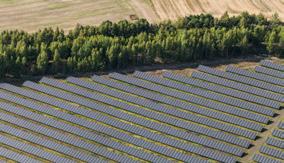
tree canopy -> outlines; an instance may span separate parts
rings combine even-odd
[[[226,13],[220,18],[215,18],[211,15],[207,14],[188,16],[175,21],[168,21],[157,24],[151,24],[144,19],[140,19],[136,21],[132,22],[125,20],[115,23],[107,21],[98,26],[84,26],[78,25],[68,33],[58,28],[54,29],[50,28],[46,28],[34,33],[29,33],[17,30],[9,31],[2,31],[0,34],[0,78],[7,76],[21,77],[23,75],[52,74],[63,73],[77,73],[92,72],[104,70],[125,68],[130,66],[145,65],[149,65],[159,63],[168,63],[191,62],[198,60],[210,59],[218,57],[230,57],[252,55],[264,53],[284,57],[284,28],[283,24],[275,14],[271,20],[266,19],[263,15],[251,15],[247,13],[231,17]]]

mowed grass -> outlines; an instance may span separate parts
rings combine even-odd
[[[68,30],[74,28],[76,24],[89,25],[97,25],[106,20],[115,21],[126,19],[130,20],[130,15],[136,14],[139,17],[143,17],[141,12],[134,6],[131,0],[23,0],[19,1],[15,0],[0,0],[0,30],[15,29],[25,30],[26,31],[31,32],[47,27],[59,27]],[[140,0],[145,3],[148,7],[149,3],[143,0]]]

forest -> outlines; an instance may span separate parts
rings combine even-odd
[[[276,14],[270,20],[261,15],[251,15],[245,12],[238,16],[230,16],[226,13],[220,18],[214,18],[212,15],[206,14],[187,16],[176,21],[167,21],[156,24],[151,24],[144,19],[140,19],[132,22],[125,20],[114,23],[107,20],[98,26],[86,26],[78,25],[72,30],[67,33],[58,28],[46,28],[33,33],[18,30],[8,31],[2,31],[0,35],[0,78],[4,78],[8,77],[17,78],[27,75],[70,74],[103,71],[121,69],[134,66],[189,62],[194,62],[200,60],[207,60],[219,58],[229,58],[243,56],[266,54],[279,57],[284,57],[284,26]]]

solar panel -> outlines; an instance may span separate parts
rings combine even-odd
[[[227,161],[231,162],[233,158],[228,157],[223,155],[223,156],[219,154],[201,147],[196,146],[192,146],[188,144],[184,144],[183,142],[160,135],[153,133],[146,131],[148,130],[141,129],[137,127],[133,127],[134,131],[130,131],[155,141],[159,141],[162,143],[167,144],[174,147],[201,155],[202,156],[208,157],[212,159],[216,159],[219,161]],[[60,88],[70,92],[79,94],[80,95],[106,103],[121,107],[127,109],[137,110],[141,109],[141,108],[117,101],[107,98],[104,101],[101,95],[95,95],[91,93],[75,87],[56,81],[56,80],[44,78],[41,82],[48,84],[54,87]],[[76,102],[82,105],[95,109],[99,111],[103,111],[114,116],[121,115],[118,118],[124,119],[143,126],[150,127],[156,126],[157,127],[153,129],[158,129],[160,126],[157,124],[147,120],[126,114],[126,113],[111,108],[105,107],[101,106],[103,105],[98,105],[95,103],[90,103],[90,105],[87,105],[88,101],[82,98],[78,97],[73,97],[77,99],[76,100],[71,102]],[[126,128],[130,128],[130,124],[129,126]],[[116,122],[114,123],[118,123],[120,122]],[[143,133],[143,135],[140,134]],[[54,95],[56,94],[51,94]],[[199,152],[202,151],[204,152]]]
[[[246,85],[239,82],[229,80],[219,77],[211,75],[205,73],[197,72],[193,72],[191,76],[194,78],[206,81],[212,83],[220,85],[234,89],[249,93],[262,97],[273,100],[281,102],[284,102],[284,100],[283,96],[278,94],[272,93],[269,91]]]
[[[273,159],[273,158],[265,156],[258,154],[257,154],[253,156],[253,160],[260,163],[281,163],[281,161]]]
[[[259,80],[273,84],[281,86],[284,86],[284,81],[280,79],[276,78],[272,78],[269,76],[264,74],[260,74],[258,73],[252,72],[245,70],[243,70],[239,68],[232,66],[227,66],[226,71],[229,72],[245,76]]]
[[[157,101],[174,106],[187,110],[193,111],[193,112],[204,115],[209,117],[213,117],[218,116],[218,112],[211,112],[206,110],[206,111],[202,108],[191,105],[189,105],[183,102],[181,102],[177,100],[173,100],[169,98],[162,96],[158,96],[155,94],[144,90],[139,88],[131,87],[125,85],[120,83],[109,80],[104,79],[97,76],[93,76],[92,79],[97,82],[107,85],[111,87],[119,89],[129,93],[137,94],[138,95],[152,100]],[[192,131],[197,128],[195,127],[189,127],[189,129],[188,130],[199,133],[204,134],[211,137],[216,138],[220,140],[244,147],[248,148],[250,143],[247,141],[242,139],[238,139],[234,138],[229,135],[225,136],[225,137],[218,134],[213,134],[212,129],[210,132],[206,132],[209,131],[208,129],[204,130],[205,129],[200,130],[200,129]],[[228,116],[224,116],[220,118],[225,118],[232,121],[235,117]],[[216,117],[219,118],[221,117]]]
[[[259,63],[263,66],[266,67],[280,71],[284,71],[284,66],[279,64],[276,64],[268,60],[263,60]]]
[[[278,126],[280,129],[284,129],[284,122],[280,122]]]
[[[81,89],[76,89],[76,87],[73,87],[63,83],[61,83],[51,79],[47,79],[49,80],[43,80],[42,82],[46,84],[48,84],[54,87],[59,87],[70,92],[76,93],[83,96],[102,102],[118,107],[125,109],[134,110],[138,110],[141,108],[134,106],[130,105],[126,103],[121,103],[123,102],[112,100],[114,99],[107,98],[103,98],[103,97],[99,95],[95,95],[89,92],[87,92]],[[231,131],[231,126],[228,126],[222,123],[205,118],[196,116],[194,115],[190,115],[192,121],[194,121],[205,124],[205,125],[217,128],[226,131],[230,130],[228,131],[234,132],[238,134],[238,128],[233,128],[233,126]],[[83,105],[87,103],[87,101],[82,102],[85,99],[81,99],[80,101],[81,103],[79,104]],[[107,108],[103,108],[105,109],[100,109],[103,110],[111,110]],[[91,107],[93,105],[86,105],[87,107]],[[97,108],[98,106],[97,107],[93,107],[93,108]],[[142,123],[142,125],[144,124],[146,123]],[[123,112],[122,115],[124,115]],[[134,117],[135,121],[137,118],[135,119]],[[143,119],[140,120],[143,121]]]
[[[119,138],[119,136],[124,136],[123,139],[124,140],[133,140],[133,142],[141,143],[141,142],[136,140],[136,141],[132,138],[126,134],[122,133],[124,134],[122,135],[114,131],[113,129],[105,127],[101,125],[95,125],[97,126],[92,125],[95,123],[88,122],[76,117],[72,117],[71,115],[63,114],[61,113],[63,112],[58,112],[54,115],[60,116],[60,118],[64,119],[71,122],[78,124],[85,127],[91,128],[95,130],[102,130],[99,132],[102,132],[106,134],[111,134],[113,136],[115,135],[116,138]],[[156,157],[152,156],[157,160],[157,158],[159,158],[160,157]],[[165,159],[162,159],[162,160],[166,162]],[[141,153],[143,152],[141,151],[140,151]],[[148,156],[150,155],[145,155]],[[92,127],[89,127],[90,126]]]
[[[149,81],[178,90],[190,93],[197,95],[202,96],[200,100],[200,104],[203,103],[209,103],[205,106],[207,107],[216,105],[217,107],[215,108],[222,108],[221,112],[222,111],[227,110],[233,110],[236,112],[242,112],[242,114],[244,114],[256,117],[259,115],[245,111],[241,110],[238,109],[243,108],[247,110],[252,111],[260,112],[260,110],[265,110],[262,112],[265,112],[267,108],[257,105],[244,101],[236,99],[210,92],[204,90],[191,87],[184,85],[168,80],[163,79],[144,73],[139,72],[135,72],[134,75],[135,76],[145,80]],[[262,126],[258,125],[256,128],[256,124],[249,124],[246,126],[242,126],[244,127],[258,131],[262,131]],[[210,99],[214,100],[231,105],[232,105],[236,106],[240,108],[224,105],[219,105],[215,103],[210,102],[206,102],[209,101],[206,99]]]
[[[238,82],[245,83],[243,84],[251,85],[251,86],[263,89],[277,93],[282,93],[284,92],[284,88],[282,87],[270,84],[257,80],[243,76],[238,75],[227,72],[222,71],[215,69],[200,65],[198,68],[198,70],[209,74],[221,77],[226,79],[231,80]]]
[[[220,106],[216,103],[212,103],[209,101],[205,101],[201,98],[196,98],[193,96],[173,90],[170,90],[154,84],[148,83],[140,79],[128,77],[128,76],[117,74],[112,74],[109,76],[115,79],[123,81],[127,83],[135,85],[141,87],[145,89],[149,89],[149,90],[158,92],[172,97],[176,97],[183,100],[187,100],[186,101],[198,104],[207,103],[213,105],[212,107],[217,106],[215,107]],[[246,137],[253,140],[256,138],[257,134],[254,132],[235,127],[236,126],[232,126],[226,125],[223,123],[215,123],[215,125],[212,121],[210,124],[214,124],[214,126],[212,127],[219,129],[245,137]],[[211,105],[205,105],[209,107]]]
[[[117,98],[146,107],[150,108],[154,110],[182,118],[186,118],[190,116],[190,114],[174,109],[169,108],[154,102],[150,100],[139,98],[134,97],[122,92],[115,91],[99,85],[99,84],[87,82],[77,78],[72,77],[68,77],[67,81],[73,84],[103,93]],[[183,131],[174,129],[160,124],[158,126],[154,124],[149,125],[156,128],[155,129],[155,130],[163,132],[167,134],[181,138],[199,144],[203,145],[239,156],[243,156],[243,151],[235,147],[224,144],[214,140],[211,140],[187,133]],[[165,116],[161,115],[160,115],[155,112],[147,111],[148,110],[143,111],[143,108],[139,108],[133,113],[138,113],[145,116],[165,122],[165,120],[160,118]],[[148,112],[148,114],[143,114],[143,112]],[[170,122],[174,122],[176,120],[170,120]]]
[[[22,154],[20,154],[11,150],[4,148],[0,146],[0,156],[2,156],[9,159],[19,162],[37,163],[39,163],[41,162],[30,157],[26,156]]]
[[[267,138],[265,143],[253,157],[237,158],[243,156],[245,148],[249,148],[262,130],[279,111],[273,109],[281,110],[284,99],[283,66],[270,63],[261,63],[260,70],[252,71],[243,70],[230,65],[225,72],[201,66],[202,72],[194,72],[192,78],[175,75],[171,73],[164,73],[164,78],[140,72],[136,72],[131,76],[114,73],[106,77],[93,76],[92,80],[68,77],[65,82],[49,78],[42,78],[39,85],[30,81],[23,83],[24,88],[18,87],[8,84],[0,84],[0,122],[0,130],[4,134],[0,135],[0,159],[22,162],[44,160],[54,162],[110,162],[170,162],[174,161],[185,162],[238,162],[249,159],[259,162],[278,162],[284,160],[284,122],[277,124],[278,128],[271,132],[272,136]]]
[[[266,142],[268,145],[269,145],[283,149],[284,149],[284,141],[280,140],[275,138],[269,137]]]
[[[230,106],[219,103],[213,102],[203,98],[198,98],[194,96],[189,95],[178,91],[167,89],[156,84],[152,84],[148,82],[146,82],[142,80],[137,79],[117,74],[111,74],[110,76],[115,79],[123,81],[149,90],[157,92],[163,94],[173,97],[179,98],[179,99],[187,101],[191,103],[194,103],[202,106],[206,106],[206,107],[221,111],[225,109],[230,108],[234,110],[235,108],[230,107]],[[258,112],[267,115],[272,116],[275,114],[274,111],[261,108],[255,109],[256,108],[252,109],[256,112]],[[238,124],[242,126],[244,124]],[[222,109],[220,110],[220,108],[224,108]]]
[[[275,70],[260,66],[257,66],[255,69],[255,71],[260,73],[268,75],[276,78],[283,79],[284,79],[284,73],[279,71]],[[284,89],[281,89],[277,92],[282,93],[282,95],[284,91],[282,90]],[[280,91],[282,91],[282,92],[278,92]]]
[[[96,157],[89,155],[86,154],[82,152],[58,143],[49,140],[30,133],[18,129],[7,125],[1,124],[0,124],[2,131],[20,138],[26,140],[53,150],[58,152],[84,161],[91,162],[107,162]],[[25,120],[20,119],[9,115],[8,114],[0,113],[0,117],[2,121],[3,120],[15,125],[40,133],[47,133],[47,130],[40,126],[31,123]],[[52,137],[60,137],[57,134]],[[60,139],[69,139],[67,138],[69,137],[65,138],[65,136]]]
[[[42,123],[46,125],[51,126],[56,128],[79,136],[99,143],[125,152],[132,155],[145,160],[151,161],[155,160],[159,160],[157,156],[150,157],[152,156],[152,155],[139,150],[120,143],[116,141],[114,141],[104,136],[99,135],[94,133],[87,130],[84,130],[80,128],[55,120],[33,112],[22,109],[16,107],[6,103],[0,102],[0,106],[2,109],[20,116],[34,120],[34,121]],[[73,139],[74,140],[67,141],[70,140],[65,138],[63,141],[70,144],[77,146],[82,147],[86,149],[90,149],[95,148],[96,145],[91,144],[81,141]],[[54,130],[53,132],[43,132],[48,136],[58,135],[59,134],[54,134]],[[64,135],[57,137],[61,140],[60,138],[67,137]]]
[[[236,98],[252,102],[254,103],[263,105],[274,108],[280,108],[280,106],[279,102],[273,101],[269,99],[261,97],[246,93],[242,91],[238,91],[234,89],[229,88],[214,84],[214,85],[210,83],[199,80],[192,78],[187,77],[169,72],[165,72],[163,75],[163,77],[176,81],[194,86],[196,86],[202,89],[205,89],[210,91],[215,92],[226,95]],[[244,117],[250,119],[251,116],[248,116]],[[230,113],[232,114],[240,116],[240,115],[239,115],[235,113]],[[246,116],[242,114],[241,117]],[[254,120],[256,119],[251,119]]]
[[[274,130],[272,133],[272,135],[279,138],[284,139],[284,131],[278,130]]]
[[[10,146],[17,149],[28,153],[36,156],[39,157],[46,159],[50,161],[57,162],[75,162],[75,161],[65,158],[59,156],[52,153],[50,153],[46,151],[35,146],[29,145],[31,144],[24,143],[20,141],[13,139],[10,138],[6,136],[2,135],[0,135],[0,143]]]
[[[109,111],[109,113],[113,113],[114,116],[121,115],[125,116],[120,118],[126,119],[127,118],[123,118],[126,117],[130,118],[131,116],[131,115],[128,115],[123,112],[119,112],[114,109],[110,108],[106,109],[107,108],[102,108],[101,111]],[[151,127],[156,126],[155,130],[156,129],[160,128],[159,127],[163,128],[163,126],[162,126],[158,124],[147,122],[149,123],[145,122],[144,124],[146,124]],[[135,121],[134,120],[136,120],[138,119],[138,117],[134,117],[132,116],[133,121],[134,123],[138,123]],[[33,93],[31,92],[26,91],[26,94],[30,95]],[[78,100],[83,102],[81,103],[84,103],[84,99],[77,98],[80,99]],[[39,97],[40,98],[45,99],[44,97],[40,97],[38,96],[40,95],[35,95],[35,97]],[[166,131],[170,128],[166,128],[164,127],[164,130]],[[94,108],[98,108],[100,106],[94,106]],[[176,132],[178,131],[168,130],[172,132]],[[20,93],[19,90],[18,92]],[[11,85],[10,87],[12,87]],[[72,107],[71,105],[70,107]],[[138,107],[137,109],[139,109]],[[146,121],[145,119],[144,121]]]
[[[284,160],[284,152],[280,150],[275,149],[267,146],[263,146],[260,148],[260,152],[264,154],[266,154],[273,157],[277,157],[276,158]]]
[[[204,160],[181,153],[160,145],[153,144],[142,139],[137,138],[123,132],[95,123],[81,119],[74,120],[77,117],[73,117],[72,123],[77,123],[81,122],[79,125],[101,132],[105,134],[110,135],[118,139],[120,139],[136,145],[156,152],[170,157],[184,161],[184,160],[188,160],[199,161],[203,162]],[[76,109],[71,112],[80,112],[80,114],[96,120],[107,124],[120,129],[133,133],[142,135],[147,138],[152,139],[156,141],[163,141],[166,139],[158,139],[162,136],[158,136],[158,135],[146,130],[142,130],[142,129],[127,123],[113,119],[107,118],[101,114],[83,109]],[[76,95],[72,100],[72,96],[67,96],[67,94],[60,91],[56,91],[52,88],[29,82],[23,85],[45,93],[55,91],[56,95],[64,94],[68,100],[78,101],[78,97]],[[95,103],[90,103],[93,107]],[[67,117],[59,117],[63,119]],[[137,131],[140,129],[141,131]]]

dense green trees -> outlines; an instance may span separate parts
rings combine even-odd
[[[76,73],[90,72],[104,70],[125,68],[131,66],[160,63],[186,62],[190,62],[202,59],[209,59],[217,57],[232,57],[240,55],[247,55],[263,53],[280,56],[284,56],[284,29],[283,25],[279,20],[276,14],[270,21],[261,15],[251,15],[244,13],[239,16],[229,17],[226,12],[219,20],[209,15],[198,15],[182,18],[175,22],[168,21],[158,24],[149,24],[146,20],[142,19],[134,22],[122,21],[115,23],[107,21],[98,26],[84,26],[78,25],[66,35],[63,30],[47,28],[34,33],[28,33],[21,31],[2,31],[0,35],[0,78],[7,76],[19,77],[23,75],[39,74]]]

